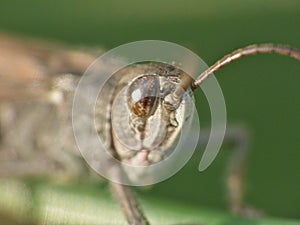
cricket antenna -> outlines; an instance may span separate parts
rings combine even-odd
[[[246,56],[254,55],[259,54],[269,54],[274,53],[291,57],[300,60],[300,50],[292,47],[282,45],[268,44],[258,44],[256,45],[250,45],[246,47],[238,49],[227,55],[222,58],[206,70],[199,75],[197,79],[193,81],[191,78],[184,78],[174,92],[165,97],[165,105],[169,110],[173,110],[177,109],[180,104],[182,96],[189,86],[193,91],[196,89],[209,77],[215,72],[219,70],[226,65],[230,63]]]
[[[226,65],[230,63],[246,56],[254,55],[259,54],[275,53],[277,54],[284,55],[300,60],[300,50],[287,46],[271,44],[259,44],[257,45],[252,45],[242,48],[238,49],[227,55],[222,58],[202,73],[200,75],[192,84],[192,90],[194,90],[198,87],[209,77],[215,72],[219,70]]]

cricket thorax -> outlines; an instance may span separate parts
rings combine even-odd
[[[190,111],[187,109],[189,101],[191,101],[191,96],[188,91],[182,98],[179,105],[176,109],[171,109],[166,106],[165,97],[174,92],[177,87],[178,87],[183,76],[188,76],[187,74],[173,66],[167,64],[151,63],[132,65],[121,70],[114,74],[102,91],[99,96],[100,103],[102,98],[107,98],[107,92],[109,87],[114,81],[115,85],[114,90],[110,90],[111,107],[107,112],[107,118],[111,119],[111,125],[110,130],[113,141],[112,148],[116,151],[118,156],[123,162],[134,165],[144,166],[159,162],[172,153],[172,148],[176,143],[181,129],[184,122],[190,116]]]

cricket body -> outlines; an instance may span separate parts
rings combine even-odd
[[[70,119],[73,95],[80,78],[90,63],[96,58],[96,54],[70,50],[63,47],[33,42],[24,42],[3,35],[0,39],[0,79],[1,83],[0,102],[0,177],[19,176],[43,176],[58,171],[75,176],[87,172],[84,161],[78,151],[73,137]],[[245,56],[263,53],[276,53],[289,56],[300,60],[300,51],[289,47],[269,44],[249,46],[235,51],[220,60],[194,80],[174,65],[153,62],[128,66],[114,74],[106,83],[100,95],[106,97],[97,99],[95,124],[100,137],[107,149],[115,158],[128,164],[146,166],[160,161],[169,155],[168,150],[174,143],[186,118],[190,116],[186,107],[186,101],[205,79],[225,65]],[[111,182],[111,188],[115,197],[119,202],[129,224],[149,224],[133,194],[128,186]],[[231,208],[235,213],[242,213],[242,169],[233,163],[228,180],[228,185]],[[106,167],[111,167],[122,173],[122,169],[113,164],[107,163]],[[238,159],[243,159],[245,153],[237,151]],[[128,174],[129,179],[138,179],[138,175]],[[234,139],[233,135],[229,132],[228,137]]]
[[[71,103],[68,99],[73,98],[71,93],[79,78],[70,74],[65,76],[69,72],[75,74],[80,74],[93,61],[94,56],[77,51],[69,50],[60,50],[56,47],[49,44],[40,43],[35,41],[21,41],[9,36],[2,35],[0,38],[0,78],[1,82],[0,105],[0,120],[1,146],[0,155],[1,162],[0,177],[48,175],[53,173],[71,176],[78,176],[82,171],[82,165],[80,155],[76,150],[72,138],[72,130],[67,121],[70,111]],[[78,58],[82,59],[77,62]]]

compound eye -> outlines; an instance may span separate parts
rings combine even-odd
[[[128,88],[127,93],[127,98],[129,107],[132,113],[137,116],[143,118],[147,118],[154,114],[158,106],[159,102],[160,85],[158,76],[150,75],[145,75],[137,78],[131,82]]]

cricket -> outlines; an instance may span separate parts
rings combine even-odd
[[[43,177],[48,176],[74,178],[92,173],[79,151],[75,141],[72,126],[72,106],[75,90],[82,76],[88,67],[104,51],[85,48],[79,49],[55,43],[50,43],[32,39],[21,39],[5,34],[0,34],[0,179],[10,178],[23,179],[29,177]],[[147,166],[160,162],[172,154],[167,150],[174,144],[189,113],[186,102],[188,97],[193,95],[206,80],[225,66],[245,57],[260,54],[277,54],[300,60],[300,50],[289,46],[273,44],[258,44],[246,46],[233,51],[223,57],[194,79],[176,66],[157,62],[147,62],[128,66],[118,71],[105,84],[101,94],[104,98],[97,100],[95,108],[96,115],[95,122],[96,129],[107,151],[116,159],[129,165]],[[233,143],[233,158],[229,165],[229,172],[226,182],[229,199],[228,206],[233,214],[250,217],[261,214],[255,209],[247,206],[243,200],[244,163],[247,157],[248,147],[247,131],[241,127],[228,127],[223,141]],[[127,223],[131,225],[147,225],[152,224],[142,206],[129,186],[109,181],[110,189],[114,197],[119,204]],[[113,162],[108,162],[104,165],[107,171],[112,171],[117,177],[126,175],[130,179],[138,179],[141,174],[129,174]],[[206,143],[207,134],[199,137],[199,145]]]

